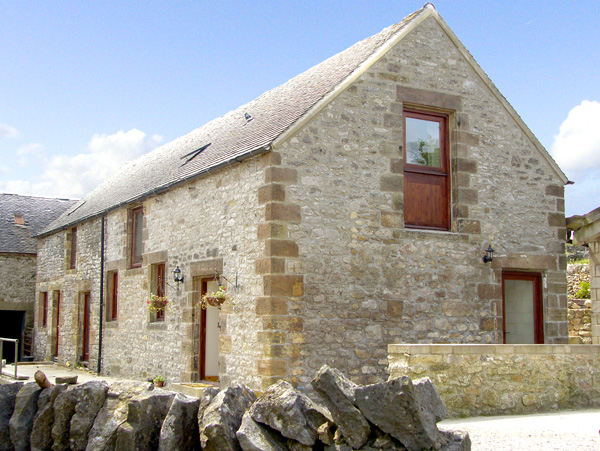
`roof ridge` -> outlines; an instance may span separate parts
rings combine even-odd
[[[263,93],[258,97],[172,141],[161,146],[125,164],[114,174],[84,197],[68,215],[64,214],[42,231],[42,235],[100,215],[118,207],[146,197],[209,171],[243,159],[260,149],[268,149],[276,139],[284,134],[355,72],[387,43],[417,17],[431,8],[426,5],[399,22],[383,29],[379,32],[356,43],[276,87]],[[208,144],[212,144],[192,159],[183,164],[181,158]],[[252,120],[247,120],[246,113],[251,114]]]

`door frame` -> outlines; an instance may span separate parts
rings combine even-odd
[[[83,309],[82,318],[82,338],[81,361],[85,362],[89,362],[90,352],[90,324],[91,294],[90,291],[81,293],[82,299],[82,305]]]
[[[198,360],[197,365],[192,372],[197,376],[199,381],[207,381],[218,382],[218,376],[206,376],[206,339],[207,317],[207,311],[201,307],[201,298],[207,291],[208,283],[214,281],[214,276],[210,277],[198,276],[193,278],[193,285],[195,304],[195,311],[194,328],[197,328],[198,332],[193,334],[195,343],[194,347],[198,346]]]
[[[58,358],[59,352],[59,346],[60,324],[60,313],[61,293],[60,289],[53,291],[53,299],[55,307],[55,315],[56,319],[55,330],[54,356]]]
[[[535,344],[544,344],[543,304],[542,299],[542,284],[541,286],[542,276],[540,273],[519,271],[502,271],[502,325],[503,343],[506,344],[506,316],[504,312],[506,311],[505,302],[505,280],[524,280],[533,282],[533,292],[534,300],[533,305],[534,313],[534,340]]]

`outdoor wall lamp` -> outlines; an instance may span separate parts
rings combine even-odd
[[[493,254],[494,250],[491,246],[491,244],[489,244],[489,245],[486,251],[485,250],[485,254],[483,257],[483,262],[485,263],[492,262],[493,260]]]
[[[181,273],[181,271],[179,267],[177,265],[176,267],[173,271],[174,279],[175,282],[179,283],[184,281],[184,277]]]

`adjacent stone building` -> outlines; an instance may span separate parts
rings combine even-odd
[[[573,244],[578,245],[587,245],[589,248],[589,267],[591,310],[591,326],[592,344],[600,344],[600,206],[585,215],[581,216],[580,215],[569,217],[566,222],[569,230],[573,232]]]
[[[430,4],[400,22],[353,46],[234,111],[126,165],[46,229],[40,236],[37,297],[51,300],[45,327],[36,317],[37,358],[57,357],[60,362],[84,362],[106,374],[143,378],[161,374],[169,381],[219,380],[223,384],[242,382],[261,390],[281,377],[301,386],[326,362],[362,384],[387,379],[387,345],[393,343],[566,343],[568,339],[565,260],[564,174]],[[203,310],[197,305],[201,295],[223,283],[235,302]],[[169,309],[158,314],[147,309],[150,294],[167,295]],[[494,249],[492,262],[483,259],[489,245]],[[176,282],[172,272],[178,268],[184,281]]]
[[[33,327],[36,284],[36,265],[37,243],[35,236],[75,202],[71,200],[25,196],[13,194],[0,193],[0,337],[20,340],[19,346],[21,355],[31,355],[31,331]],[[11,362],[14,358],[14,345],[5,344],[3,356]]]

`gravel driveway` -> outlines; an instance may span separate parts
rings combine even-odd
[[[469,432],[473,451],[510,451],[533,450],[545,451],[549,450],[572,451],[600,451],[600,409],[589,409],[591,410],[566,411],[544,414],[467,418],[469,419],[447,420],[439,423],[440,428],[465,430]]]

